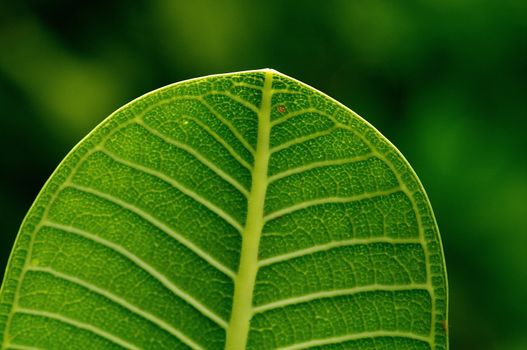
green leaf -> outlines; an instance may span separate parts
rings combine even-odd
[[[44,187],[22,225],[2,287],[0,303],[0,341],[3,349],[308,349],[447,349],[447,292],[444,260],[438,231],[429,201],[414,172],[396,149],[368,123],[342,105],[314,89],[271,69],[205,77],[179,83],[151,92],[116,111],[71,151]]]

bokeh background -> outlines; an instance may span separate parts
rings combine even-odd
[[[387,1],[376,0],[306,1],[225,1],[216,0],[50,1],[0,1],[0,271],[3,271],[18,227],[37,193],[62,158],[88,132],[114,110],[139,95],[170,83],[207,74],[271,67],[303,81],[331,95],[369,120],[402,151],[418,173],[431,199],[443,237],[450,284],[450,332],[452,349],[527,350],[527,0],[459,0]]]

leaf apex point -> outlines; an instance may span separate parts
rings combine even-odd
[[[276,70],[272,68],[262,68],[264,69],[260,69],[264,72],[268,72],[278,74],[282,74]]]

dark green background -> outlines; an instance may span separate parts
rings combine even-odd
[[[527,98],[527,0],[355,1],[224,1],[216,0],[100,1],[0,1],[0,216],[0,271],[4,266],[20,223],[42,185],[62,158],[88,132],[114,110],[139,95],[170,83],[209,74],[269,67],[306,82],[341,101],[371,122],[403,152],[418,173],[431,199],[443,237],[449,275],[451,303],[450,333],[452,349],[527,349]]]

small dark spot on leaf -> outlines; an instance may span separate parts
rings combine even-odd
[[[277,107],[277,111],[280,113],[285,113],[286,111],[286,107],[284,105],[280,105]]]
[[[441,320],[440,322],[445,333],[449,332],[448,331],[448,325],[446,320]]]

